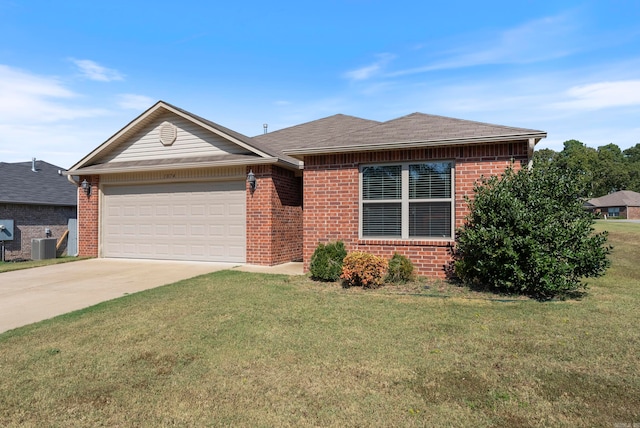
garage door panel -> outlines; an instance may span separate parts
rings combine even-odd
[[[245,247],[243,246],[230,246],[228,249],[230,258],[231,257],[238,257],[236,258],[243,257],[244,259],[245,253]]]
[[[107,257],[120,257],[239,262],[245,262],[245,184],[243,180],[236,182],[183,183],[125,186],[105,186],[102,216],[102,241],[103,255]]]
[[[192,220],[194,216],[203,217],[206,215],[206,207],[203,205],[199,204],[197,205],[191,205],[190,210],[191,208],[190,216],[191,214]]]
[[[245,232],[245,228],[243,225],[239,225],[233,226],[233,225],[228,228],[228,236],[231,237],[244,237]]]
[[[170,210],[168,205],[158,205],[160,206],[155,206],[155,215],[158,216],[169,216],[170,214]]]

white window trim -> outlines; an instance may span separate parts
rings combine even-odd
[[[359,181],[358,185],[359,197],[359,203],[358,207],[359,213],[358,235],[360,240],[385,240],[389,241],[400,240],[410,241],[441,240],[453,241],[455,236],[455,220],[456,216],[455,203],[455,173],[456,165],[454,160],[435,160],[433,161],[416,161],[363,164],[359,166]],[[372,166],[401,166],[401,199],[383,199],[365,202],[370,204],[381,203],[401,203],[401,237],[387,236],[363,236],[363,168]],[[448,162],[452,163],[451,174],[451,181],[450,198],[416,199],[409,199],[409,165],[443,163]],[[409,237],[409,206],[410,202],[450,202],[451,208],[450,237],[434,236]]]

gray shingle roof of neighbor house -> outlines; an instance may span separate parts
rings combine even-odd
[[[601,197],[591,199],[584,204],[591,207],[620,207],[625,206],[640,207],[640,193],[625,190],[612,193]]]
[[[64,171],[59,167],[37,159],[35,165],[36,172],[32,171],[33,162],[26,162],[10,163],[0,162],[0,203],[69,206],[77,206],[77,187],[70,183],[64,175],[60,175],[58,171]]]
[[[405,147],[419,147],[445,145],[481,143],[496,141],[522,140],[532,138],[537,141],[547,136],[546,132],[532,129],[505,126],[419,113],[413,113],[399,118],[365,127],[354,132],[339,135],[334,138],[309,143],[295,144],[283,150],[287,154],[294,156],[307,154],[352,151],[394,149]]]

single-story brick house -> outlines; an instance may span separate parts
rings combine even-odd
[[[585,208],[596,214],[612,218],[633,219],[640,219],[640,193],[632,191],[625,190],[616,192],[600,197],[588,200],[585,204]]]
[[[11,240],[5,240],[5,260],[31,259],[31,240],[35,238],[62,238],[67,230],[70,220],[75,221],[77,209],[77,190],[62,173],[62,168],[40,160],[34,159],[30,162],[24,162],[12,163],[0,162],[0,220],[11,221],[13,228],[13,236]],[[0,233],[0,240],[9,236],[5,233]],[[66,238],[61,244],[66,244]]]
[[[465,197],[472,195],[473,184],[480,176],[501,173],[509,164],[526,165],[531,161],[535,144],[547,135],[542,131],[488,124],[417,113],[384,122],[380,122],[339,114],[251,138],[168,104],[161,100],[75,164],[67,173],[79,177],[79,183],[86,180],[87,190],[79,188],[79,251],[86,256],[220,261],[267,265],[303,260],[306,268],[317,243],[342,240],[349,251],[362,250],[389,257],[396,251],[408,256],[422,275],[443,276],[455,230],[467,213]]]

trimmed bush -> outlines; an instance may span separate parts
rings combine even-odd
[[[343,260],[347,254],[343,241],[338,241],[326,244],[319,243],[312,256],[310,262],[310,272],[313,279],[325,281],[337,281],[340,277],[342,270]]]
[[[342,273],[341,277],[345,286],[349,287],[354,286],[361,286],[365,288],[376,288],[383,284],[388,265],[387,260],[369,253],[363,252],[352,252],[345,257],[342,268]]]
[[[388,272],[386,277],[386,281],[392,283],[401,284],[412,281],[414,278],[414,267],[409,258],[396,252],[389,261],[388,266]]]
[[[474,187],[475,198],[470,204],[471,211],[464,225],[457,232],[457,245],[454,255],[455,261],[455,272],[464,284],[472,288],[527,295],[542,300],[574,294],[587,286],[580,281],[586,277],[595,277],[603,275],[610,264],[608,257],[611,247],[606,244],[607,233],[594,233],[593,216],[583,208],[582,191],[583,181],[568,170],[534,165],[532,170],[522,169],[516,173],[511,167],[502,176],[485,179]]]

